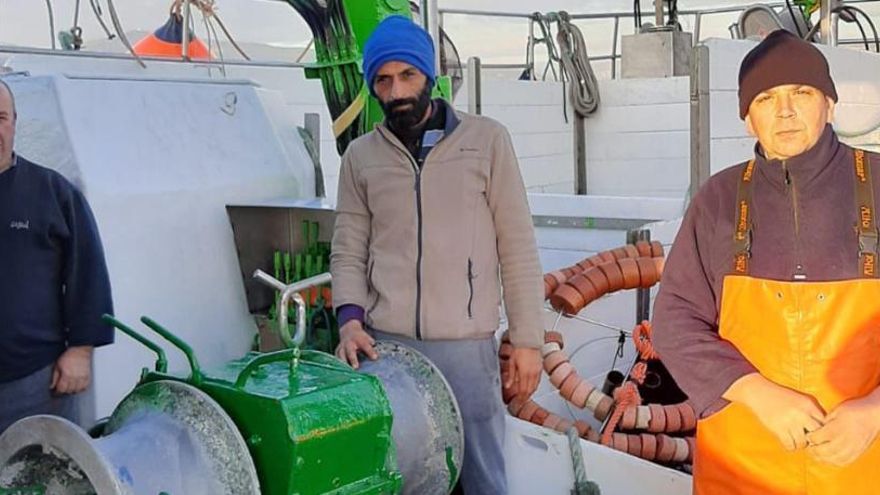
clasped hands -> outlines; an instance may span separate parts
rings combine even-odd
[[[827,415],[814,398],[774,383],[756,372],[743,377],[733,384],[724,396],[728,400],[744,404],[751,410],[767,429],[775,435],[788,451],[804,449],[817,460],[836,466],[846,466],[858,459],[875,441],[880,431],[880,388],[865,397],[845,401]]]

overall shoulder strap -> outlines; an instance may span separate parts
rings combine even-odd
[[[748,274],[749,268],[749,261],[751,254],[751,236],[752,232],[751,215],[752,181],[756,162],[752,159],[744,168],[738,184],[736,208],[736,217],[734,228],[734,273],[742,275]]]
[[[870,163],[865,151],[857,149],[854,152],[855,195],[858,219],[859,263],[861,276],[865,278],[877,278],[878,231],[875,219],[875,205]]]

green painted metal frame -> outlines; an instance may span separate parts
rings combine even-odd
[[[250,353],[217,369],[205,370],[201,368],[191,347],[173,333],[147,317],[140,319],[143,323],[177,347],[186,355],[191,369],[188,376],[166,373],[167,361],[160,346],[108,315],[104,320],[160,355],[155,371],[145,370],[140,384],[162,380],[174,380],[188,383],[205,392],[228,413],[245,439],[256,466],[263,495],[323,494],[346,495],[397,494],[402,486],[402,478],[398,470],[391,432],[392,414],[390,403],[378,378],[356,372],[329,354],[316,351],[289,349],[266,354]]]
[[[331,109],[331,115],[334,119],[363,92],[367,95],[367,101],[362,112],[349,129],[337,138],[337,150],[341,156],[350,141],[372,130],[374,126],[385,119],[379,101],[370,95],[364,84],[361,64],[364,45],[370,34],[385,17],[395,15],[412,18],[409,0],[330,0],[341,4],[343,10],[342,21],[348,26],[334,26],[334,36],[331,43],[325,43],[325,39],[313,30],[316,61],[305,70],[308,78],[321,80],[326,99]],[[448,76],[437,76],[433,96],[452,101],[452,84]],[[303,0],[282,0],[294,7],[303,15]]]

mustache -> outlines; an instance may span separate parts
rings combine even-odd
[[[393,100],[387,103],[386,106],[389,111],[394,112],[408,105],[412,108],[416,108],[418,106],[419,100],[418,98],[402,98]]]

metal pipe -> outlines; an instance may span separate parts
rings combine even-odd
[[[234,384],[235,388],[243,390],[248,380],[258,368],[267,364],[275,362],[282,362],[286,361],[291,362],[299,358],[299,354],[298,349],[286,349],[269,353],[261,354],[248,362],[244,369],[241,370]]]
[[[535,23],[535,19],[530,19],[529,22],[527,49],[527,56],[526,54],[527,61],[526,66],[530,71],[531,77],[534,81],[537,77],[535,70],[535,31],[534,27]]]
[[[440,9],[439,12],[446,14],[464,15],[477,16],[496,17],[519,18],[523,18],[527,19],[532,17],[532,14],[494,11],[486,11],[467,9]]]
[[[56,50],[55,31],[54,14],[52,5],[50,0],[46,0],[50,29],[50,41],[52,50]]]
[[[617,53],[618,42],[619,24],[620,17],[615,17],[614,20],[613,38],[612,47],[611,73],[612,79],[616,79]]]
[[[253,277],[259,281],[277,290],[282,291],[292,287],[294,291],[300,291],[328,283],[332,282],[332,275],[328,272],[324,273],[298,281],[288,285],[281,282],[265,272],[259,269],[254,272]]]
[[[259,269],[257,269],[253,274],[253,278],[257,279],[260,282],[276,290],[280,291],[284,291],[287,287],[284,283],[273,277],[267,273]]]
[[[521,69],[528,68],[530,64],[505,64],[501,63],[491,64],[481,64],[481,68],[492,69]]]
[[[129,54],[74,51],[55,51],[47,49],[4,45],[0,45],[0,52],[18,54],[45,55],[73,57],[87,57],[99,59],[128,60],[136,58]],[[299,69],[306,68],[309,64],[301,63],[262,61],[228,60],[223,62],[205,59],[198,61],[198,65],[218,65],[271,68],[292,68]],[[146,56],[137,58],[146,61],[172,63],[192,63],[182,59]]]
[[[522,18],[531,18],[533,14],[511,12],[495,11],[488,11],[465,9],[440,9],[440,12],[446,14],[480,16],[491,17]],[[703,14],[701,15],[740,12],[745,8],[742,4],[738,6],[731,6],[701,9],[682,10],[678,10],[679,16]],[[606,12],[599,13],[570,14],[570,18],[574,20],[593,19],[608,19],[616,17],[627,18],[635,17],[633,12]],[[877,0],[847,0],[846,4],[873,3],[879,1]],[[785,2],[773,2],[765,5],[776,8],[785,6]]]
[[[588,195],[588,189],[586,163],[586,139],[585,118],[577,112],[574,112],[574,117],[572,121],[573,129],[572,135],[573,141],[574,158],[573,162],[574,168],[574,189],[573,193],[576,195]]]
[[[699,43],[701,32],[701,26],[702,14],[698,12],[695,16],[694,36],[693,41],[694,46]]]
[[[185,60],[189,60],[189,47],[191,36],[190,29],[191,7],[191,0],[184,0],[183,22],[182,31],[182,58]]]
[[[429,0],[419,0],[419,10],[421,25],[427,32],[429,29],[428,12],[429,8],[428,3]]]
[[[162,373],[167,372],[167,357],[162,347],[147,338],[110,315],[104,314],[101,319],[105,323],[114,327],[126,334],[157,354],[157,359],[155,365],[155,370]]]
[[[426,28],[431,36],[433,41],[435,54],[435,73],[439,75],[443,72],[440,63],[441,54],[440,53],[441,46],[440,42],[439,15],[438,0],[426,0],[427,5],[426,14]]]
[[[203,377],[199,363],[191,346],[156,322],[147,316],[142,316],[141,322],[182,351],[186,357],[191,367],[191,375],[190,380],[194,385],[198,386],[203,382]]]
[[[481,77],[481,63],[479,57],[470,57],[467,62],[468,80],[468,112],[477,116],[482,114]]]
[[[832,45],[833,43],[832,25],[831,21],[832,11],[832,2],[820,2],[820,10],[819,31],[821,44]]]
[[[839,34],[838,27],[839,13],[832,13],[831,20],[831,42],[832,46],[838,46],[838,38]]]

